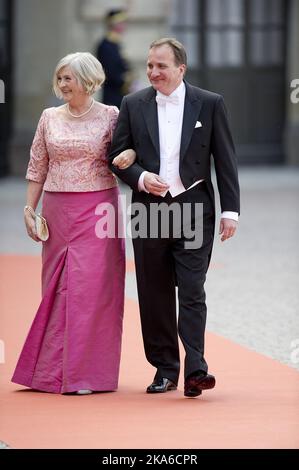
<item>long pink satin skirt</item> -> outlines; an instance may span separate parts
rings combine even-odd
[[[96,391],[108,391],[116,390],[118,386],[124,300],[125,260],[124,238],[117,236],[117,225],[120,219],[118,212],[118,187],[105,190],[83,193],[44,192],[42,213],[48,221],[50,235],[49,240],[43,243],[42,262],[42,300],[21,353],[12,380],[14,382],[35,389],[55,393],[66,393],[84,389]],[[111,238],[100,238],[96,232],[96,226],[100,218],[96,213],[96,207],[109,203],[115,210],[115,218],[110,213],[109,217],[114,219],[116,236]]]

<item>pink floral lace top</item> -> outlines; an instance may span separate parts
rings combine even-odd
[[[47,191],[60,192],[84,192],[108,189],[116,186],[117,182],[115,177],[108,167],[107,155],[118,115],[118,108],[96,102],[89,113],[79,118],[72,117],[68,112],[66,105],[45,109],[40,118],[30,152],[30,159],[26,175],[26,179],[44,184],[43,189]]]

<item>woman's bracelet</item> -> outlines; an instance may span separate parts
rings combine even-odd
[[[29,205],[25,205],[24,210],[24,215],[26,212],[27,211],[31,214],[34,219],[35,217],[35,213],[34,209],[30,206]]]

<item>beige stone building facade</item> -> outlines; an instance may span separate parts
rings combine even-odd
[[[129,19],[128,27],[124,37],[124,51],[134,68],[136,88],[147,86],[145,67],[148,46],[153,39],[168,35],[175,36],[186,45],[189,61],[189,70],[187,78],[191,83],[223,94],[229,110],[239,158],[241,164],[279,163],[299,164],[299,104],[291,101],[291,81],[299,77],[299,0],[72,0],[0,0],[0,60],[0,79],[5,83],[6,101],[0,105],[2,174],[23,175],[28,161],[30,145],[38,119],[43,108],[59,104],[51,91],[51,80],[54,67],[60,58],[70,52],[81,51],[95,52],[96,44],[105,32],[104,17],[107,9],[122,7],[128,8]]]

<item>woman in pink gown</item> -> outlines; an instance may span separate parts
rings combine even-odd
[[[28,179],[27,204],[24,209],[26,226],[29,236],[38,242],[34,219],[34,212],[43,191],[42,214],[48,222],[49,237],[42,246],[42,300],[26,340],[11,381],[42,391],[57,393],[72,393],[86,394],[95,391],[112,391],[117,390],[121,347],[124,294],[125,262],[124,239],[118,228],[120,217],[118,203],[119,192],[116,179],[107,166],[107,154],[118,115],[118,109],[95,101],[92,96],[101,85],[105,77],[101,64],[90,53],[73,53],[63,58],[58,64],[54,73],[53,84],[56,95],[66,101],[64,105],[43,110],[32,145],[26,179]],[[97,227],[104,205],[114,207],[114,213],[109,211],[109,222],[115,226],[115,237],[102,236]],[[135,152],[129,149],[117,157],[120,168],[128,166],[135,160]]]

